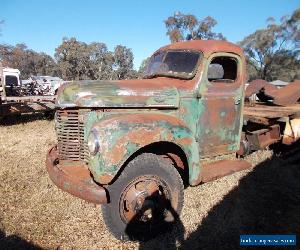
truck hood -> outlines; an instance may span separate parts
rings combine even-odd
[[[80,107],[101,108],[177,108],[179,105],[179,94],[177,88],[165,85],[161,81],[160,83],[155,79],[144,79],[140,80],[132,80],[110,81],[86,81],[70,82],[60,87],[56,105],[60,108]]]

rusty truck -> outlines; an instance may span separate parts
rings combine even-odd
[[[300,135],[299,121],[300,115],[300,106],[297,102],[282,106],[274,103],[271,96],[266,102],[245,102],[246,64],[242,48],[226,41],[204,41],[200,40],[176,43],[160,48],[151,56],[144,78],[131,80],[101,81],[81,81],[68,84],[59,89],[55,119],[57,138],[57,145],[49,150],[46,161],[47,169],[51,180],[61,189],[89,202],[101,205],[104,220],[109,231],[118,239],[129,239],[151,235],[178,218],[183,206],[183,192],[186,185],[194,186],[251,167],[242,157],[232,158],[235,154],[242,156],[252,151],[267,147],[277,142],[293,143]],[[260,84],[249,93],[259,95],[263,90]],[[299,81],[295,83],[299,88]]]
[[[16,69],[6,68],[2,67],[0,62],[0,118],[10,115],[26,113],[45,112],[43,113],[49,114],[54,111],[55,107],[55,102],[56,96],[50,96],[38,95],[30,96],[32,95],[21,96],[16,93],[16,89],[20,89],[21,84],[20,77],[20,71]]]

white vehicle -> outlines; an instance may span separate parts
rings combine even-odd
[[[3,75],[1,81],[2,79],[2,84],[0,87],[0,92],[6,91],[5,92],[7,97],[8,96],[15,96],[14,90],[21,85],[20,76],[20,72],[18,69],[8,68],[7,69],[6,67],[2,69],[3,73],[2,73]],[[6,87],[3,87],[4,86]]]

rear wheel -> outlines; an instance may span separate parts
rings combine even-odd
[[[116,238],[125,240],[129,239],[144,240],[151,238],[172,226],[174,222],[178,217],[182,209],[183,203],[183,182],[178,172],[171,163],[156,155],[147,153],[139,156],[129,163],[115,182],[108,186],[110,198],[110,203],[102,206],[103,217],[107,227]]]

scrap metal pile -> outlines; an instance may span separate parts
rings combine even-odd
[[[42,76],[32,76],[27,80],[22,80],[22,84],[19,86],[14,86],[14,96],[40,96],[55,95],[58,88],[60,86],[64,83],[64,81],[58,77]]]
[[[285,123],[283,134],[282,143],[288,145],[293,143],[300,139],[300,80],[297,80],[281,88],[278,88],[274,85],[262,80],[255,80],[249,83],[245,95],[246,100],[244,112],[244,119],[256,123],[267,126],[269,128],[276,128],[273,122],[280,119],[282,123]],[[266,140],[271,140],[271,138],[267,138]],[[273,124],[273,126],[269,126]]]
[[[256,96],[261,102],[272,103],[276,105],[283,106],[291,105],[300,102],[300,80],[295,81],[282,88],[277,88],[275,85],[271,84],[264,80],[259,79],[253,81],[249,83],[249,85],[246,90],[245,97],[247,99],[251,102],[251,101],[255,101]]]
[[[27,80],[22,80],[22,83],[19,85],[14,82],[8,83],[7,83],[5,87],[7,95],[12,96],[49,96],[56,95],[57,93],[58,88],[64,83],[64,81],[58,77],[44,76],[32,76]]]
[[[21,86],[14,86],[14,96],[26,96],[45,95],[49,95],[50,87],[39,82],[34,80],[23,83]]]

